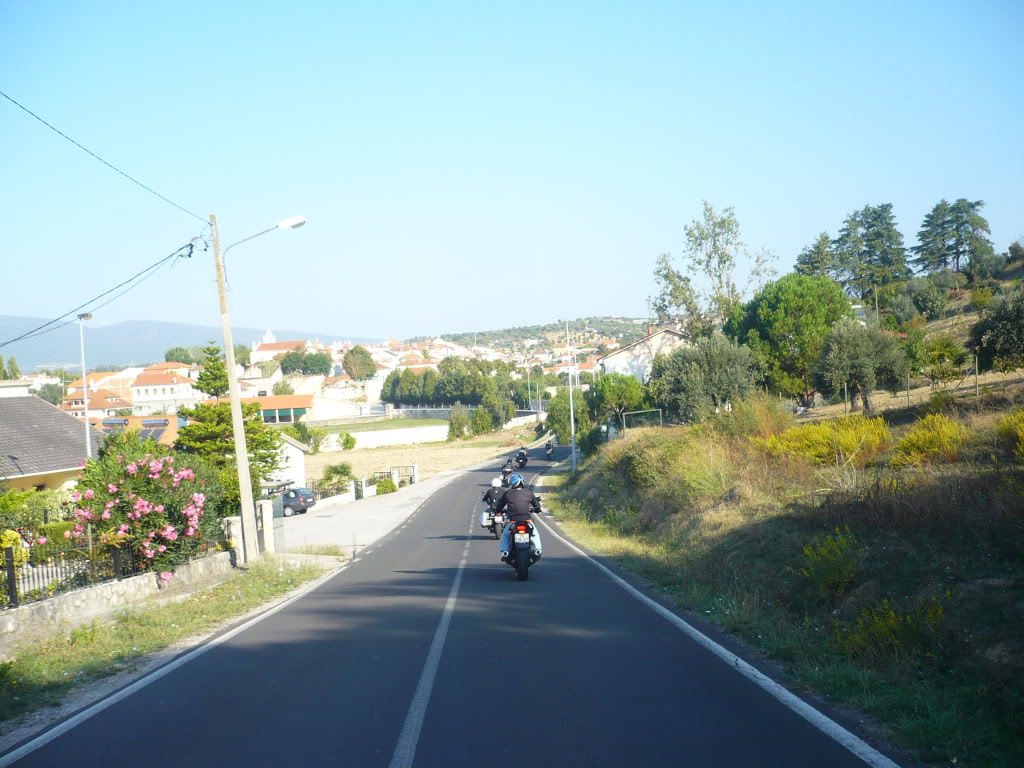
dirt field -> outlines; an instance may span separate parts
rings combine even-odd
[[[999,391],[1005,387],[1022,383],[1024,375],[1021,371],[1005,374],[992,372],[979,375],[979,388],[982,395],[987,391]],[[894,396],[884,391],[875,391],[872,395],[872,406],[878,412],[906,407],[908,403],[906,390]],[[798,416],[799,420],[817,420],[823,418],[835,418],[844,414],[844,404],[840,404],[816,407]],[[914,405],[926,402],[935,391],[929,385],[910,390],[910,403]],[[974,374],[967,377],[957,389],[955,381],[948,386],[948,390],[960,394],[974,391]]]
[[[452,443],[441,442],[330,452],[306,456],[306,476],[311,481],[321,477],[323,468],[327,465],[342,462],[351,463],[355,477],[368,477],[375,471],[387,471],[393,466],[419,465],[420,478],[425,478],[444,471],[456,469],[484,461],[489,458],[511,450],[534,439],[532,428],[521,428],[482,436],[471,440]]]

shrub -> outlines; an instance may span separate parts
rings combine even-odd
[[[376,486],[376,491],[377,495],[393,493],[397,492],[398,489],[393,480],[389,477],[383,478],[377,481]]]
[[[356,444],[356,438],[348,432],[341,432],[338,436],[338,444],[342,450],[351,450],[355,448]]]
[[[955,411],[956,407],[956,398],[953,393],[945,390],[940,390],[931,394],[928,401],[924,407],[925,414],[943,414]]]
[[[844,532],[836,526],[835,533],[822,537],[815,537],[812,544],[803,547],[804,565],[798,572],[834,601],[841,596],[852,583],[857,573],[863,551],[854,535],[847,528]]]
[[[926,416],[911,428],[907,434],[898,442],[891,462],[897,466],[908,466],[931,462],[949,462],[958,459],[969,436],[969,431],[963,426],[944,415],[934,413]]]
[[[492,431],[494,423],[493,416],[489,410],[481,407],[474,411],[471,421],[471,430],[474,435],[480,435]]]
[[[908,296],[903,293],[893,297],[890,303],[890,306],[896,319],[900,325],[905,325],[915,319],[919,314],[913,300]]]
[[[976,310],[983,311],[991,306],[994,300],[994,296],[991,288],[983,286],[972,290],[970,296],[970,303]]]
[[[762,392],[758,392],[735,402],[731,411],[720,413],[713,420],[714,429],[733,436],[765,438],[782,432],[794,426],[795,420],[791,411],[786,409],[779,399]]]
[[[325,466],[320,483],[323,487],[333,488],[345,486],[354,478],[351,464],[343,462]]]
[[[139,554],[142,566],[168,572],[199,551],[201,539],[219,534],[219,522],[216,515],[207,509],[217,509],[217,485],[211,476],[212,470],[202,462],[191,458],[171,455],[167,449],[150,441],[142,442],[136,433],[125,433],[125,439],[116,444],[119,452],[107,451],[99,458],[89,463],[71,498],[76,505],[74,528],[65,534],[68,538],[79,539],[85,535],[85,526],[90,523],[100,544],[131,548]]]
[[[1006,414],[996,426],[996,433],[1014,453],[1019,461],[1024,462],[1024,407]]]
[[[938,634],[945,620],[945,607],[939,599],[934,597],[928,600],[918,602],[912,611],[904,613],[893,607],[888,599],[884,599],[876,608],[863,610],[853,625],[840,624],[833,635],[834,644],[840,652],[853,657],[875,656],[886,657],[910,655],[922,651],[933,656],[932,649],[937,645]]]
[[[591,455],[598,450],[601,445],[605,443],[606,439],[605,433],[600,426],[595,426],[582,437],[578,441],[578,447],[581,452],[586,455]]]
[[[852,463],[862,466],[885,449],[891,441],[890,433],[882,418],[868,418],[858,415],[794,427],[780,434],[765,438],[753,438],[753,444],[772,455],[788,455],[804,458],[818,465],[826,465]]]
[[[451,409],[449,419],[449,425],[447,439],[449,441],[464,439],[471,426],[468,410],[460,403],[456,403]]]
[[[4,562],[3,550],[9,547],[13,549],[14,563],[16,568],[20,568],[29,558],[29,548],[25,547],[20,533],[15,530],[8,529],[0,533],[0,563]]]
[[[924,315],[931,319],[940,318],[946,307],[947,301],[946,294],[942,292],[930,281],[924,281],[915,287],[912,299],[914,306]]]

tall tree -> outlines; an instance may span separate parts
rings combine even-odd
[[[62,385],[50,383],[42,385],[36,393],[39,397],[54,405],[59,405],[63,402],[64,394],[64,389]]]
[[[861,400],[866,411],[872,411],[871,394],[879,385],[895,389],[900,387],[905,379],[907,368],[906,357],[896,338],[876,328],[862,326],[850,319],[836,325],[826,338],[815,372],[814,381],[819,390],[828,395],[843,393],[845,386],[852,408],[856,409],[857,399]]]
[[[10,380],[19,380],[21,377],[21,372],[14,356],[11,356],[8,360],[6,368],[6,378]]]
[[[632,376],[618,373],[609,373],[599,378],[593,389],[594,399],[598,412],[616,416],[621,425],[625,429],[624,414],[629,411],[637,410],[643,402],[644,397],[643,388],[640,382]]]
[[[4,364],[4,360],[2,355],[0,355],[0,380],[7,380],[6,369]]]
[[[294,373],[302,373],[305,354],[296,350],[291,350],[282,356],[280,360],[280,365],[282,372],[286,375]]]
[[[399,402],[411,405],[418,402],[422,391],[418,376],[411,370],[407,368],[401,373],[399,391]]]
[[[223,397],[229,390],[228,378],[226,364],[220,348],[211,340],[203,350],[204,357],[203,368],[196,383],[195,388],[215,398]]]
[[[670,355],[658,355],[654,361],[647,389],[649,399],[672,415],[689,422],[697,422],[711,410],[748,394],[753,388],[756,368],[753,356],[748,348],[737,344],[721,334],[716,334],[708,338],[697,339],[693,346],[676,348]]]
[[[355,346],[344,355],[342,364],[344,369],[354,380],[361,381],[367,380],[373,378],[376,374],[376,365],[370,353],[363,346]]]
[[[455,357],[449,356],[442,360],[438,367],[439,377],[437,387],[438,399],[441,403],[452,404],[465,397],[469,390],[469,377],[464,362]]]
[[[250,365],[251,357],[251,349],[248,345],[242,344],[234,344],[235,359],[237,364],[244,366]]]
[[[875,206],[866,206],[848,216],[833,246],[836,252],[841,275],[846,288],[860,297],[867,297],[873,288],[907,279],[911,273],[906,262],[906,254],[902,234],[897,230],[891,202]]]
[[[569,404],[570,400],[568,388],[562,387],[549,402],[547,414],[546,426],[553,431],[560,444],[568,444],[572,435]],[[581,392],[575,392],[573,396],[572,410],[577,436],[585,435],[591,429],[591,422],[585,400]]]
[[[436,391],[438,379],[437,373],[432,369],[428,369],[419,377],[421,389],[420,401],[429,404],[436,404]]]
[[[815,242],[808,246],[799,254],[795,270],[799,275],[818,276],[823,276],[835,279],[839,273],[839,267],[836,254],[832,246],[832,241],[827,232],[821,232]]]
[[[993,253],[993,245],[987,236],[991,234],[988,221],[978,213],[984,205],[983,201],[969,201],[961,197],[951,205],[950,218],[953,235],[952,247],[953,267],[954,271],[964,271],[969,260],[986,257]]]
[[[649,300],[651,308],[661,322],[674,322],[695,335],[707,334],[715,327],[724,323],[741,304],[743,296],[751,286],[759,284],[771,271],[769,263],[773,256],[766,250],[750,253],[741,238],[740,227],[733,208],[727,206],[719,216],[709,202],[704,201],[702,215],[685,227],[686,247],[683,258],[683,272],[674,269],[668,255],[659,256],[655,273],[660,292]],[[742,288],[736,281],[736,264],[738,255],[745,255],[750,265],[749,272]],[[692,280],[695,275],[711,287],[706,290],[697,290]]]
[[[384,402],[396,405],[400,402],[400,373],[397,369],[391,371],[386,378],[382,388],[381,398]]]
[[[1018,288],[1007,295],[999,299],[980,321],[971,329],[968,347],[972,352],[978,355],[979,364],[982,370],[989,370],[1001,362],[1016,361],[1024,361],[1024,288]]]
[[[175,445],[179,451],[200,456],[217,467],[230,503],[237,509],[240,499],[237,478],[230,403],[222,402],[215,404],[198,403],[195,407],[179,409],[178,416],[187,419],[188,424],[180,429]],[[249,454],[250,474],[254,494],[258,494],[262,483],[268,481],[279,468],[281,461],[281,436],[275,428],[263,422],[261,407],[256,403],[243,403],[242,408],[246,446]]]
[[[837,321],[852,317],[851,303],[840,286],[825,276],[789,274],[765,286],[745,306],[741,315],[726,326],[725,333],[739,342],[748,345],[758,364],[761,380],[775,391],[790,396],[799,396],[806,399],[814,394],[812,374],[825,338]]]
[[[312,375],[329,376],[334,368],[330,357],[327,353],[321,352],[308,354],[302,356],[301,372],[306,375]]]
[[[917,236],[919,244],[910,249],[916,254],[913,263],[918,269],[929,273],[948,269],[953,261],[953,250],[954,230],[952,224],[952,208],[946,199],[941,199],[925,217]]]

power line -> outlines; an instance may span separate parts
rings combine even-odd
[[[107,305],[128,291],[133,289],[150,277],[162,266],[179,258],[187,258],[191,256],[196,242],[200,237],[198,236],[171,253],[127,279],[60,316],[14,338],[0,343],[0,348],[16,342],[25,340],[52,332],[73,322],[75,317],[62,323],[60,321],[69,316],[75,314],[121,288],[129,286],[122,291],[98,306],[91,307],[91,312]],[[181,255],[187,248],[188,254]]]
[[[207,221],[204,218],[188,210],[157,192],[113,165],[82,145],[12,98],[0,90],[0,95],[25,112],[94,158],[142,188],[181,211],[201,221]]]

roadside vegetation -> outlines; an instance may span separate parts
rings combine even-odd
[[[668,592],[681,607],[701,614],[782,663],[796,684],[874,715],[889,728],[893,741],[914,751],[923,760],[978,766],[1024,765],[1020,725],[1024,720],[1024,488],[1024,388],[1019,385],[975,399],[972,393],[941,398],[939,405],[799,426],[774,397],[756,395],[695,426],[631,431],[591,453],[576,480],[560,490],[554,505],[568,532],[586,545],[616,557],[623,566]]]
[[[92,622],[23,648],[12,659],[0,664],[0,722],[44,707],[56,705],[74,689],[89,682],[132,669],[145,661],[147,655],[163,650],[178,641],[211,630],[224,621],[245,613],[294,589],[323,572],[314,566],[282,567],[268,556],[220,585],[196,593],[181,602],[142,606],[120,612],[111,623]]]

